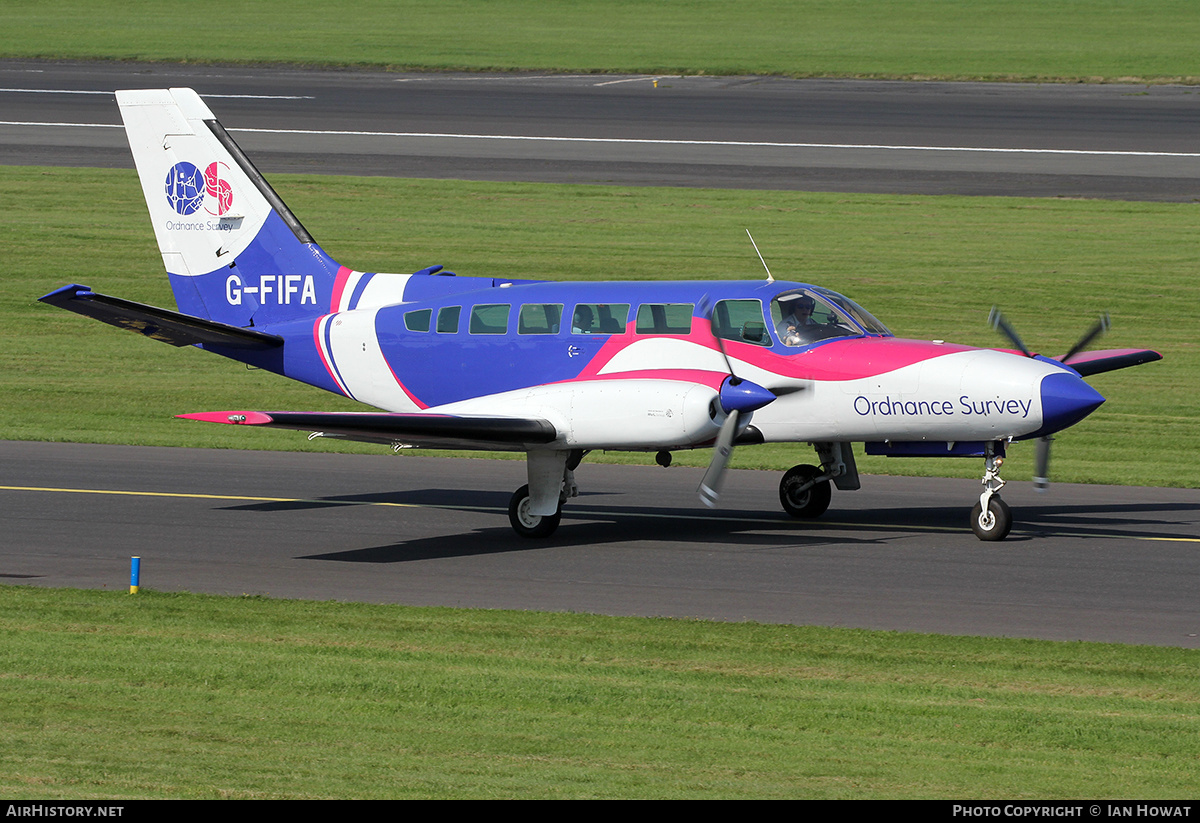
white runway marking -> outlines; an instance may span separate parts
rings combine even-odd
[[[654,139],[646,138],[616,138],[444,133],[287,129],[227,128],[232,133],[329,136],[379,137],[405,139],[450,139],[487,141],[567,143],[617,145],[702,146],[710,147],[856,150],[911,152],[978,153],[994,154],[1133,157],[1200,158],[1200,152],[1131,151],[1067,149],[940,146],[834,143]],[[14,121],[0,121],[1,126],[101,128],[122,128],[119,124]]]

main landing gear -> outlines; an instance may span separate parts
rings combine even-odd
[[[832,484],[841,490],[854,490],[860,487],[854,456],[849,443],[832,442],[828,443],[814,443],[821,467],[806,464],[794,466],[783,475],[779,487],[779,499],[784,511],[794,518],[807,519],[819,517],[828,509],[831,501]]]
[[[511,496],[508,511],[511,526],[517,535],[526,538],[544,538],[554,533],[559,526],[563,505],[569,498],[579,496],[573,473],[587,453],[583,449],[569,452],[530,452],[528,456],[529,477],[531,484],[537,484],[542,492],[540,500],[532,493],[530,483],[521,487]],[[557,496],[557,505],[552,513],[548,513],[549,508]]]
[[[819,517],[828,509],[831,501],[831,487],[828,475],[822,472],[820,468],[810,465],[797,465],[784,474],[779,486],[779,498],[784,511],[794,518],[805,519]]]
[[[519,536],[529,538],[540,538],[550,536],[558,527],[561,519],[562,507],[564,501],[560,499],[557,510],[553,515],[536,515],[531,513],[531,501],[528,483],[519,488],[511,497],[508,510],[511,526]]]
[[[999,491],[1007,483],[998,475],[1004,460],[1003,443],[991,442],[985,445],[985,469],[982,481],[984,490],[971,512],[970,519],[971,528],[979,539],[985,541],[1001,541],[1009,534],[1012,524],[1012,516],[1010,508],[999,496]]]

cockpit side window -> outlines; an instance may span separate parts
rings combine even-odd
[[[762,304],[759,300],[749,299],[731,299],[717,302],[712,313],[712,322],[713,334],[719,338],[767,346],[772,344],[765,327]]]

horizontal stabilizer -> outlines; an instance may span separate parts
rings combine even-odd
[[[354,412],[283,412],[227,411],[178,415],[185,419],[240,425],[252,425],[312,432],[316,435],[391,445],[408,445],[435,448],[478,450],[524,450],[525,446],[550,443],[558,437],[557,429],[547,420],[531,418],[464,416],[412,413]]]
[[[95,293],[85,286],[73,284],[58,289],[40,298],[41,302],[61,308],[177,346],[204,344],[215,344],[240,348],[269,348],[282,345],[283,339],[276,335],[229,325],[115,297]]]
[[[1084,377],[1161,360],[1162,355],[1152,350],[1123,349],[1093,351],[1076,354],[1061,362]]]

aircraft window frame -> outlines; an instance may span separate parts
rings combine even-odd
[[[645,303],[638,306],[635,323],[635,332],[640,335],[688,336],[692,330],[692,319],[695,313],[695,303]]]
[[[622,334],[626,331],[631,304],[627,303],[576,303],[572,312],[571,333],[579,335],[605,335]],[[587,319],[582,316],[581,311],[589,313]]]
[[[547,304],[541,303],[521,304],[518,316],[518,335],[552,335],[560,333],[564,304],[558,303]],[[535,316],[538,309],[542,310],[540,317]]]
[[[432,317],[432,309],[427,308],[425,309],[415,310],[409,311],[404,313],[404,324],[407,331],[418,333],[429,333]]]
[[[437,334],[457,334],[459,330],[461,314],[461,306],[445,306],[438,310],[436,330]]]
[[[768,347],[772,345],[772,339],[767,331],[762,301],[754,298],[732,298],[718,301],[714,306],[712,314],[712,329],[715,336],[721,339]],[[736,314],[730,316],[730,304],[753,305],[757,311],[744,311],[748,316],[743,317]]]
[[[470,314],[468,329],[470,335],[492,336],[507,334],[511,312],[511,304],[488,303],[473,305]],[[496,322],[502,313],[503,317],[503,325]]]

